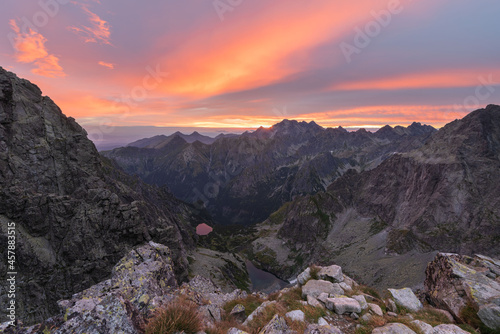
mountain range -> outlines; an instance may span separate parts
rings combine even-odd
[[[223,136],[209,140],[198,134],[161,136],[136,142],[132,145],[99,154],[83,128],[64,114],[50,98],[44,96],[36,85],[0,68],[0,257],[0,299],[5,306],[9,301],[7,275],[11,264],[16,271],[16,312],[26,325],[38,322],[58,313],[57,301],[65,299],[111,277],[114,264],[141,245],[158,243],[168,246],[175,281],[180,284],[188,280],[195,267],[210,274],[214,271],[188,254],[199,253],[198,258],[220,262],[220,277],[233,276],[234,282],[246,283],[243,256],[283,279],[292,280],[310,264],[328,265],[334,262],[359,281],[379,288],[416,286],[424,281],[426,265],[440,252],[455,252],[467,255],[478,253],[498,258],[500,247],[500,107],[492,104],[438,130],[415,122],[408,127],[384,127],[373,133],[363,130],[349,132],[342,128],[323,128],[315,123],[284,120],[276,125],[240,135]],[[217,230],[237,231],[217,240],[238,246],[225,254],[211,250],[200,251],[199,245],[217,248],[209,242],[217,239]],[[14,264],[6,263],[10,225],[15,225],[16,247]],[[216,227],[215,231],[204,237],[195,235],[195,227],[202,222]],[[7,311],[3,307],[0,315],[4,320]]]
[[[426,264],[434,257],[437,251],[470,254],[478,253],[496,256],[500,253],[500,106],[489,105],[447,125],[431,136],[427,142],[419,148],[405,153],[394,154],[372,170],[361,172],[352,169],[329,185],[326,191],[300,197],[282,207],[259,226],[259,236],[252,244],[251,251],[254,257],[265,268],[285,278],[293,277],[308,263],[323,263],[325,259],[333,257],[352,274],[377,287],[415,285],[422,281]]]
[[[188,136],[177,133],[170,136],[158,136],[138,141],[122,148],[100,153],[113,160],[128,173],[137,175],[147,183],[168,187],[176,197],[188,202],[198,203],[200,207],[206,207],[216,221],[221,224],[239,224],[246,225],[261,222],[282,205],[298,196],[326,190],[329,184],[350,169],[361,171],[370,170],[395,153],[406,152],[421,146],[436,130],[430,126],[414,123],[406,128],[398,126],[394,128],[387,126],[374,133],[362,129],[355,132],[349,132],[342,128],[325,128],[313,123],[284,120],[270,128],[260,128],[254,132],[247,132],[241,135],[221,136],[210,141],[196,133]]]

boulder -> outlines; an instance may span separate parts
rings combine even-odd
[[[322,317],[320,317],[319,319],[318,317],[318,322],[317,322],[319,326],[326,326],[330,324]]]
[[[331,296],[327,293],[320,293],[318,297],[317,298],[319,301],[326,305],[327,301],[327,299]]]
[[[260,334],[290,334],[294,333],[294,332],[290,330],[286,323],[285,319],[276,314],[272,319],[259,333]]]
[[[294,310],[285,314],[285,318],[286,317],[293,321],[299,321],[304,322],[305,320],[305,315],[303,311],[299,310]]]
[[[341,330],[336,327],[327,324],[325,325],[314,324],[310,324],[304,332],[304,334],[344,334]]]
[[[402,324],[398,323],[391,323],[381,327],[375,328],[372,332],[372,334],[416,334],[415,332],[406,326]]]
[[[500,306],[496,305],[497,304],[489,303],[491,304],[482,305],[479,310],[477,314],[480,319],[485,325],[491,329],[500,331]]]
[[[422,333],[423,334],[433,334],[433,327],[430,325],[422,321],[418,320],[413,320],[415,321],[411,321],[411,325],[412,324],[418,328],[419,328]]]
[[[489,277],[500,269],[499,261],[482,255],[477,255],[474,257],[463,256],[456,254],[438,253],[433,261],[429,263],[426,270],[425,289],[425,293],[431,304],[439,308],[442,308],[450,312],[456,319],[460,319],[461,310],[468,304],[474,305],[480,309],[484,306],[493,303],[500,298],[500,283]]]
[[[433,328],[433,334],[470,334],[470,333],[453,324],[443,324],[437,326]]]
[[[344,278],[341,267],[336,265],[332,265],[330,266],[321,268],[318,274],[318,278],[325,280],[330,281],[334,283],[338,283],[343,282]]]
[[[309,295],[307,297],[307,304],[314,307],[323,308],[325,307],[322,303],[315,298]]]
[[[297,276],[297,283],[300,285],[304,285],[310,278],[311,280],[310,268],[308,267],[301,273]]]
[[[305,298],[309,295],[316,298],[322,293],[326,293],[330,295],[342,295],[344,292],[341,287],[337,284],[332,283],[328,281],[322,280],[309,280],[302,288],[302,297]]]
[[[368,303],[368,306],[371,312],[376,315],[381,316],[383,316],[383,312],[380,306],[376,304],[370,303]]]
[[[152,242],[131,251],[116,264],[112,271],[111,278],[74,295],[72,299],[58,302],[65,315],[65,320],[50,332],[54,333],[126,333],[133,334],[143,332],[145,325],[145,319],[151,315],[150,310],[161,305],[165,305],[174,298],[169,292],[177,286],[173,269],[170,251],[168,247]]]
[[[416,312],[424,307],[423,306],[419,299],[418,299],[410,288],[406,288],[402,289],[388,289],[394,300],[396,304],[409,310],[409,311]]]
[[[356,295],[351,297],[356,300],[357,300],[360,305],[363,311],[364,310],[368,308],[368,305],[366,299],[363,295]]]
[[[330,310],[332,310],[339,315],[347,313],[361,313],[361,307],[358,301],[354,299],[345,297],[343,298],[328,298],[327,300],[326,307]]]
[[[239,304],[238,304],[234,306],[230,313],[230,315],[234,317],[237,321],[242,322],[246,319],[245,308],[243,305]]]

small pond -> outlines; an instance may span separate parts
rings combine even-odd
[[[270,273],[257,268],[255,266],[253,263],[247,260],[246,263],[246,267],[249,274],[252,285],[252,291],[260,291],[268,294],[286,287],[291,284],[281,279]]]
[[[207,235],[213,231],[213,228],[208,225],[204,223],[200,224],[196,227],[196,232],[197,234],[202,236]]]

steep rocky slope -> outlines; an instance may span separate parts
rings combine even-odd
[[[405,152],[421,146],[436,129],[416,123],[406,128],[387,126],[375,133],[365,131],[349,132],[341,128],[323,128],[314,123],[285,120],[268,129],[260,128],[256,131],[238,136],[220,137],[209,145],[196,141],[191,143],[180,135],[150,138],[131,145],[136,147],[119,148],[102,154],[114,160],[128,173],[138,175],[148,183],[167,186],[177,197],[190,202],[199,202],[205,204],[217,222],[227,224],[248,224],[261,222],[284,203],[291,200],[296,196],[324,191],[329,184],[349,169],[366,170],[371,169],[396,152]]]
[[[112,266],[133,246],[152,240],[168,245],[172,251],[175,262],[175,272],[179,281],[187,277],[186,250],[194,246],[192,224],[197,224],[193,209],[162,190],[145,184],[137,178],[131,177],[112,166],[111,162],[102,159],[82,128],[71,118],[67,118],[50,98],[42,96],[38,87],[0,68],[0,218],[1,222],[0,241],[0,267],[1,305],[7,305],[6,281],[7,267],[8,224],[15,223],[16,247],[15,251],[16,291],[17,317],[28,323],[45,318],[55,312],[57,300],[68,297],[110,276]],[[5,320],[6,308],[0,309],[0,319]]]
[[[327,192],[299,198],[287,204],[269,218],[260,228],[261,237],[253,243],[253,256],[266,268],[286,278],[294,277],[306,262],[315,261],[322,262],[331,256],[348,271],[368,283],[383,287],[389,285],[398,286],[422,282],[426,263],[434,256],[436,251],[455,252],[466,254],[477,252],[493,256],[500,255],[500,135],[500,106],[490,105],[444,127],[419,149],[403,154],[396,154],[382,163],[375,169],[361,173],[351,170],[330,185]]]

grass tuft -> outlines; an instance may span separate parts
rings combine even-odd
[[[197,309],[197,305],[189,301],[183,299],[179,299],[166,307],[166,308],[159,310],[149,322],[146,327],[146,334],[159,334],[179,332],[183,332],[187,334],[194,334],[202,329],[202,321]]]

